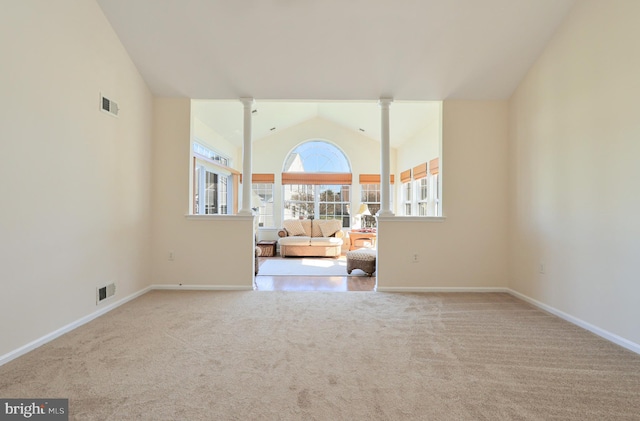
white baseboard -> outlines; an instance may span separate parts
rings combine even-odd
[[[529,303],[543,310],[582,328],[587,330],[605,339],[640,355],[640,344],[635,343],[591,324],[561,311],[518,292],[509,288],[493,287],[468,288],[462,287],[448,288],[430,287],[377,287],[375,291],[382,292],[504,292]]]
[[[229,285],[179,285],[181,284],[169,285],[155,284],[147,287],[137,292],[101,308],[94,312],[60,328],[0,357],[0,366],[9,362],[77,328],[138,297],[152,290],[201,290],[226,291],[251,290],[254,288],[247,286],[248,287]]]
[[[508,289],[510,294],[543,310],[591,332],[605,339],[640,355],[640,344],[635,343],[617,335],[600,328],[582,320],[543,303],[514,290]]]
[[[494,292],[508,293],[511,291],[507,288],[499,287],[377,287],[375,291],[382,292],[455,292]]]
[[[250,286],[226,285],[196,285],[174,284],[155,284],[148,287],[152,290],[196,290],[219,291],[250,291],[254,288]]]
[[[62,327],[27,344],[19,348],[4,355],[0,356],[0,366],[1,366],[49,342],[89,322],[126,303],[144,294],[150,290],[150,286],[101,308],[92,313]]]
[[[198,290],[221,291],[249,291],[254,289],[249,286],[225,285],[192,285],[170,284],[154,284],[119,300],[75,321],[0,357],[0,366],[5,364],[47,343],[78,327],[83,325],[112,310],[152,290]],[[382,292],[506,292],[535,306],[625,348],[640,355],[640,345],[570,315],[513,290],[508,288],[496,287],[478,287],[474,288],[460,287],[451,288],[437,287],[378,287],[375,291]]]

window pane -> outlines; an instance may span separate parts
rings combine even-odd
[[[199,196],[201,180],[201,176],[202,168],[198,166],[196,168],[194,184],[195,182],[195,189],[194,206],[193,213],[195,214],[199,214],[200,212],[200,205],[199,201],[200,197]]]
[[[253,183],[253,190],[252,207],[258,208],[258,227],[274,227],[275,225],[273,211],[273,184],[263,183]]]
[[[324,185],[322,186],[318,186],[320,194],[318,198],[319,202],[319,214],[316,218],[323,219],[338,219],[342,221],[342,227],[350,227],[350,218],[347,212],[347,206],[349,205],[350,189],[350,185]]]
[[[419,180],[418,179],[419,191],[419,200],[427,200],[428,196],[427,179],[426,177]]]
[[[369,211],[371,215],[362,215],[363,224],[362,222],[363,227],[376,227],[376,220],[374,215],[379,211],[380,207],[381,199],[380,197],[381,193],[380,184],[361,184],[361,203],[367,204]]]
[[[418,206],[418,215],[421,216],[427,216],[428,214],[427,203],[425,202],[420,202]]]
[[[301,218],[308,218],[314,214],[314,185],[284,185],[284,219]]]
[[[196,153],[200,155],[208,158],[221,164],[222,165],[229,166],[229,158],[225,157],[202,145],[194,141],[193,145],[193,149],[194,153]]]
[[[218,199],[217,194],[218,190],[217,181],[217,174],[209,172],[206,172],[205,179],[205,195],[204,200],[205,210],[205,214],[218,214],[217,207]]]
[[[228,196],[227,197],[228,191],[228,177],[224,176],[218,176],[219,182],[219,191],[220,189],[219,198],[219,210],[218,210],[220,214],[228,214],[228,206],[227,202]]]
[[[350,216],[347,211],[349,203],[348,199],[344,199],[344,197],[349,197],[350,186],[346,185],[326,185],[322,186],[308,185],[286,185],[284,188],[284,219],[299,218],[338,219],[342,221],[342,227],[350,227]],[[318,193],[318,215],[315,215],[315,196],[316,190]]]
[[[404,216],[408,216],[412,215],[412,203],[413,199],[412,192],[412,182],[408,181],[410,182],[403,183],[403,191],[402,196],[404,204]]]
[[[346,157],[339,148],[330,143],[322,141],[310,141],[302,144],[295,148],[287,158],[284,168],[284,172],[292,172],[347,173],[351,172],[350,166]]]

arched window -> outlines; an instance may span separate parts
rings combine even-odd
[[[329,142],[318,140],[313,140],[298,145],[285,159],[282,176],[284,207],[284,219],[299,218],[338,219],[342,221],[342,227],[350,227],[349,207],[350,203],[350,193],[352,177],[349,161],[344,153],[337,147]]]
[[[339,148],[329,142],[318,140],[313,140],[298,145],[289,155],[285,161],[284,172],[334,173],[351,173],[351,169],[347,158]]]

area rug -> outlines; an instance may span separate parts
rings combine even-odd
[[[258,275],[271,276],[348,276],[346,269],[346,258],[342,257],[337,259],[333,258],[270,258],[260,265]],[[356,271],[352,272],[355,276]],[[363,272],[359,272],[361,276]]]

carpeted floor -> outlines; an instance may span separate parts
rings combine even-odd
[[[505,294],[492,293],[410,294],[370,293],[153,291],[0,368],[0,398],[69,397],[71,420],[567,420],[640,420],[640,356],[613,344]]]

